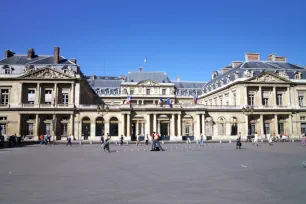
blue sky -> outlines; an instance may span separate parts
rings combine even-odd
[[[26,53],[28,48],[34,48],[37,54],[53,54],[53,47],[58,45],[61,49],[61,54],[67,58],[77,58],[79,64],[86,75],[108,75],[117,76],[137,69],[139,65],[143,65],[143,69],[147,71],[166,71],[171,79],[181,76],[182,81],[209,81],[212,72],[230,63],[234,60],[244,60],[244,52],[260,52],[262,60],[267,59],[268,54],[273,53],[286,56],[289,62],[306,66],[306,3],[301,0],[280,1],[272,0],[266,1],[262,0],[252,1],[233,0],[229,1],[221,0],[208,1],[200,0],[96,0],[77,1],[59,0],[46,1],[36,0],[2,0],[0,11],[1,26],[0,39],[0,49],[4,55],[4,49],[10,49],[17,53]],[[146,55],[148,60],[146,65],[142,64]]]

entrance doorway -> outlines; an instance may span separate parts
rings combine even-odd
[[[163,136],[169,136],[168,133],[168,123],[162,123],[160,124],[161,128],[160,126],[161,131],[160,129],[161,133],[159,133]]]
[[[131,139],[132,141],[136,141],[136,123],[132,123],[132,126],[131,131],[132,131],[131,135]]]

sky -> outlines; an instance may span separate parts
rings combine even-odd
[[[282,56],[286,56],[290,63],[306,66],[306,3],[302,0],[268,0],[258,0],[254,1],[240,0],[216,0],[212,1],[198,0],[90,0],[83,1],[63,0],[39,0],[1,0],[0,15],[1,22],[0,37],[0,57],[4,57],[4,50],[9,49],[19,54],[26,53],[29,48],[34,48],[37,54],[53,54],[53,47],[58,45],[61,49],[61,55],[67,58],[76,58],[84,74],[89,75],[102,75],[113,76],[126,75],[130,71],[136,71],[140,65],[144,71],[161,71],[166,72],[171,80],[175,80],[178,75],[182,81],[206,81],[210,80],[212,72],[218,70],[234,61],[243,61],[245,52],[253,52],[260,53],[261,60],[266,60],[268,55],[272,53]],[[147,63],[143,64],[146,57]]]

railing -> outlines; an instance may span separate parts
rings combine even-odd
[[[22,106],[20,107],[27,108],[72,108],[75,106],[72,104],[55,104],[57,105],[51,104],[34,104],[24,103],[20,105]]]

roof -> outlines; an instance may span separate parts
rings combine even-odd
[[[168,77],[166,73],[164,72],[150,72],[138,71],[136,72],[129,72],[128,75],[125,80],[127,82],[139,82],[145,80],[152,80],[159,83],[171,83],[171,82]]]
[[[172,82],[175,84],[176,88],[189,88],[200,89],[207,83],[203,82],[193,82],[179,81],[175,81],[177,82]]]
[[[16,55],[0,60],[0,64],[16,65],[35,64],[54,64],[54,56],[52,55],[35,55],[32,59],[28,59],[27,55]],[[59,58],[59,63],[57,64],[74,64],[62,56],[60,57]]]
[[[89,83],[89,84],[93,89],[98,88],[119,88],[122,81],[122,80],[117,77],[97,77],[97,78],[93,80],[91,79],[87,79]]]

